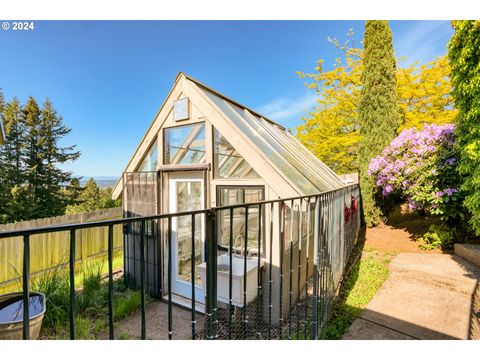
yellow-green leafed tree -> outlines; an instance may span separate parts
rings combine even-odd
[[[303,119],[303,124],[297,127],[296,137],[319,158],[338,173],[346,173],[358,171],[357,157],[359,140],[358,113],[357,109],[361,87],[361,74],[363,70],[363,49],[355,47],[351,39],[352,31],[349,31],[350,39],[341,45],[337,39],[328,39],[339,51],[341,56],[335,60],[332,70],[325,70],[324,60],[318,60],[314,73],[297,72],[300,77],[307,80],[306,86],[316,92],[318,98],[316,108]],[[400,124],[397,133],[406,128],[414,127],[421,128],[423,123],[432,124],[452,123],[457,113],[453,108],[453,100],[450,94],[451,86],[449,75],[450,68],[447,56],[441,56],[426,64],[420,64],[416,62],[409,66],[397,68],[397,88],[400,117]]]
[[[357,168],[356,160],[359,137],[357,104],[359,100],[361,82],[360,78],[363,70],[362,50],[354,47],[350,40],[341,45],[337,39],[327,39],[342,53],[342,57],[336,58],[333,70],[324,71],[324,60],[318,60],[315,74],[298,72],[299,77],[310,80],[306,85],[317,93],[318,97],[316,109],[303,119],[304,123],[297,128],[297,136],[302,143],[324,162],[338,173],[348,173]]]
[[[447,55],[436,58],[432,61],[422,65],[417,62],[406,68],[400,68],[397,72],[397,88],[399,103],[401,122],[398,132],[406,128],[414,127],[421,129],[424,123],[429,124],[441,124],[452,123],[456,116],[457,112],[453,107],[453,99],[451,94],[452,86],[450,80],[450,64]]]

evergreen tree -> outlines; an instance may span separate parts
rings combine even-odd
[[[303,118],[304,123],[297,127],[296,137],[322,161],[339,174],[358,172],[358,144],[360,139],[358,106],[361,92],[361,77],[363,70],[363,47],[354,46],[353,31],[349,30],[349,39],[342,43],[337,38],[327,38],[339,55],[332,68],[325,68],[323,59],[318,60],[314,73],[296,72],[300,77],[307,80],[305,84],[309,89],[315,92],[317,98],[316,107]],[[457,112],[453,105],[453,99],[451,95],[450,66],[448,57],[444,55],[423,64],[415,61],[407,67],[397,67],[397,90],[399,106],[400,124],[397,133],[406,128],[415,127],[420,130],[424,124],[444,124],[453,122]]]
[[[11,102],[7,103],[2,114],[3,122],[5,126],[6,142],[0,149],[0,222],[9,222],[28,219],[29,217],[27,191],[25,184],[24,164],[25,142],[25,136],[26,132],[22,109],[19,100],[14,98]]]
[[[104,209],[110,208],[117,207],[121,206],[121,199],[112,200],[112,189],[113,188],[109,187],[108,188],[104,188],[100,189],[100,203],[99,208]]]
[[[92,177],[90,178],[77,196],[72,192],[71,199],[73,200],[71,205],[68,206],[66,210],[66,214],[75,214],[85,212],[95,211],[95,210],[111,208],[121,206],[121,200],[112,200],[112,188],[104,188],[100,189]]]
[[[43,105],[39,119],[40,120],[38,149],[42,166],[37,174],[43,181],[43,186],[38,189],[38,208],[42,212],[38,214],[43,217],[61,215],[65,212],[65,209],[71,199],[65,197],[64,187],[72,180],[72,173],[60,169],[58,165],[77,159],[81,154],[74,150],[76,146],[64,147],[60,147],[59,144],[60,139],[69,134],[71,130],[63,124],[63,120],[53,107],[51,101],[47,99]]]
[[[30,96],[22,110],[22,113],[25,124],[25,170],[24,170],[27,193],[27,200],[24,204],[28,219],[39,218],[44,217],[43,212],[39,207],[39,199],[41,195],[41,188],[45,181],[43,174],[43,155],[40,150],[40,137],[39,133],[40,127],[40,110],[38,105],[34,98]]]
[[[392,35],[387,21],[375,21],[366,21],[364,40],[364,70],[361,77],[362,85],[359,107],[360,140],[359,147],[359,161],[360,183],[362,198],[364,219],[367,226],[374,226],[381,221],[381,212],[376,195],[374,179],[368,175],[368,167],[371,159],[382,151],[394,137],[399,124],[399,115],[396,82],[396,66],[392,43]]]
[[[85,186],[78,197],[78,204],[68,206],[66,210],[66,214],[73,214],[93,211],[99,209],[100,199],[100,190],[93,178],[90,178],[85,185]]]
[[[3,114],[5,105],[3,92],[0,88],[0,224],[5,213],[7,198],[7,188],[5,183],[4,168],[4,164],[2,160],[3,152],[2,154],[2,149],[1,145],[4,144],[5,139],[6,135],[4,131],[4,125],[3,127],[4,118],[3,120],[4,115]]]
[[[23,108],[17,98],[7,103],[1,116],[5,125],[6,141],[5,145],[0,148],[0,222],[9,222],[54,216],[63,214],[71,199],[66,196],[65,188],[72,179],[71,173],[62,170],[57,166],[68,161],[77,159],[80,154],[71,147],[62,147],[58,144],[62,138],[69,133],[70,129],[63,125],[61,117],[57,113],[48,99],[41,110],[33,97],[29,97]]]
[[[464,180],[461,188],[465,194],[464,204],[471,214],[470,223],[478,236],[480,233],[480,70],[480,20],[452,21],[455,32],[449,44],[449,57],[451,62],[453,91],[455,105],[459,111],[456,122],[457,145],[460,155],[458,169]]]
[[[70,206],[78,205],[80,202],[79,198],[81,193],[83,189],[80,184],[80,179],[78,178],[73,178],[70,182],[64,189],[64,197],[67,201],[68,204],[67,207]]]

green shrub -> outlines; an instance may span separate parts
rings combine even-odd
[[[422,242],[421,247],[422,249],[429,250],[438,248],[445,249],[451,249],[454,243],[454,239],[455,231],[444,224],[439,225],[431,225],[428,232],[424,234],[424,236],[419,240]]]
[[[455,107],[459,110],[456,122],[456,129],[460,159],[458,167],[459,173],[464,177],[461,189],[465,194],[464,206],[472,213],[468,223],[480,237],[480,126],[480,20],[463,20],[452,22],[455,32],[449,44],[449,56],[451,64],[451,76],[453,88],[452,94],[455,102]]]

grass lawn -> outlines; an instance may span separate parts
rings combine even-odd
[[[355,264],[348,275],[341,291],[339,299],[335,306],[330,320],[327,325],[326,332],[326,339],[341,339],[351,324],[359,315],[375,294],[389,275],[388,265],[396,253],[392,252],[387,252],[369,249],[364,249],[359,260]]]

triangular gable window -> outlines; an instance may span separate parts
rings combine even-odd
[[[230,143],[221,135],[219,131],[215,129],[214,132],[214,176],[217,178],[259,178],[259,176],[256,172]]]

